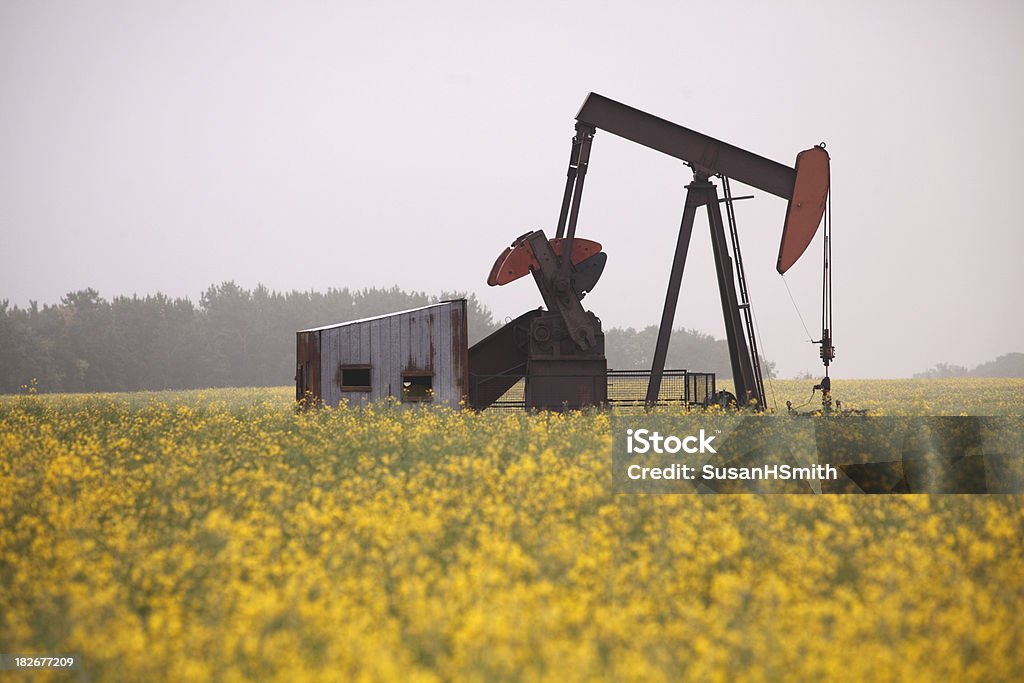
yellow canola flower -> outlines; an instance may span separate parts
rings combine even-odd
[[[5,652],[80,652],[89,680],[466,681],[1011,680],[1020,675],[1024,646],[1024,507],[1019,496],[626,496],[610,492],[610,417],[600,411],[572,414],[473,413],[434,408],[403,410],[398,405],[295,411],[288,388],[125,395],[0,397],[0,644]],[[835,382],[844,403],[898,416],[929,407],[945,414],[1015,414],[1024,383]]]

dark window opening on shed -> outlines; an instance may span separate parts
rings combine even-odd
[[[428,372],[407,372],[402,374],[402,401],[433,401],[433,391],[432,386],[433,374]]]
[[[371,391],[371,369],[369,365],[341,365],[339,372],[339,383],[342,391]]]

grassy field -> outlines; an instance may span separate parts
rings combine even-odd
[[[609,423],[607,414],[484,414],[394,409],[294,411],[290,388],[112,395],[0,397],[0,651],[12,653],[78,652],[85,658],[84,680],[645,680],[1013,680],[1024,666],[1024,499],[1020,496],[615,496],[610,491]],[[1020,380],[837,382],[836,398],[878,414],[1020,415],[1024,391]],[[779,405],[806,400],[811,383],[774,382]],[[75,679],[75,675],[40,673],[26,680]]]

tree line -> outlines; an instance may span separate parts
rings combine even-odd
[[[398,288],[330,289],[325,292],[302,291],[276,292],[261,285],[252,290],[227,282],[207,288],[196,304],[186,298],[172,298],[165,295],[118,296],[108,301],[92,288],[69,293],[57,304],[40,306],[34,301],[25,309],[0,300],[0,393],[20,393],[30,384],[43,392],[125,391],[238,386],[281,386],[293,382],[296,330],[394,312],[464,296],[468,299],[470,344],[499,327],[491,312],[471,294],[406,292]],[[726,342],[689,329],[674,332],[666,366],[731,376]],[[653,326],[641,330],[612,328],[606,331],[606,350],[610,369],[649,369],[658,329]]]
[[[986,378],[1005,378],[1024,377],[1024,353],[1014,352],[999,356],[995,359],[971,368],[960,365],[941,363],[923,372],[914,374],[914,378],[932,379],[939,378],[965,378],[969,377]]]
[[[671,336],[665,367],[672,369],[684,369],[696,372],[714,372],[720,378],[732,378],[732,373],[727,341],[692,329],[675,329]],[[612,328],[605,331],[606,353],[609,369],[651,369],[658,333],[658,326],[651,325],[639,330],[632,328]],[[774,377],[775,364],[760,357],[763,377]]]
[[[172,298],[165,295],[119,296],[107,301],[92,288],[66,294],[59,304],[21,308],[0,300],[0,393],[16,393],[34,379],[39,391],[67,392],[140,390],[238,386],[278,386],[293,382],[296,330],[383,314],[465,296],[457,292],[432,296],[422,292],[405,292],[396,287],[358,290],[330,289],[326,292],[275,292],[261,285],[250,291],[231,281],[209,287],[195,304],[187,298]],[[490,313],[471,294],[468,298],[471,335],[482,336],[495,326]]]

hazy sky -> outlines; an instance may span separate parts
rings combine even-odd
[[[825,140],[832,158],[836,377],[900,377],[942,361],[972,365],[1011,351],[1023,351],[1024,232],[1017,208],[1024,185],[1024,5],[1016,2],[804,2],[800,3],[568,2],[56,2],[0,0],[0,299],[54,303],[66,292],[92,286],[105,296],[158,291],[195,300],[208,284],[228,280],[286,290],[398,285],[409,290],[474,290],[500,319],[541,304],[531,279],[489,289],[484,281],[495,258],[514,237],[538,227],[554,232],[576,112],[591,90],[790,165],[800,150]],[[603,243],[610,259],[602,281],[584,303],[609,326],[641,326],[658,322],[690,170],[680,162],[599,131],[595,139],[577,234]],[[785,376],[820,366],[774,266],[786,202],[760,191],[737,207],[741,243],[763,350]],[[706,221],[697,218],[676,324],[724,336]],[[819,332],[820,236],[786,278],[812,333]]]

